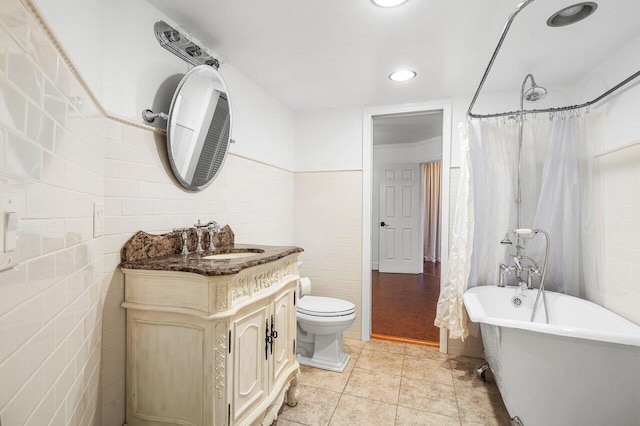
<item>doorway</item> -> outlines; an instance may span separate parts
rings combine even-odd
[[[439,234],[448,227],[448,221],[436,222],[438,226],[426,224],[436,213],[436,219],[449,209],[441,208],[443,180],[448,181],[441,168],[444,152],[445,114],[449,118],[443,109],[415,110],[385,114],[371,114],[371,199],[371,261],[368,266],[371,279],[371,337],[440,346],[440,330],[433,325],[440,286],[442,264],[440,254],[441,245],[446,247],[446,237],[443,242],[433,236],[434,231]],[[427,164],[432,165],[438,163],[435,182]],[[431,185],[437,185],[435,198],[430,192],[435,192]]]

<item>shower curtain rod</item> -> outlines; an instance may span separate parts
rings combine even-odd
[[[580,104],[561,107],[516,111],[488,114],[476,114],[471,112],[490,72],[509,30],[516,16],[527,6],[536,0],[525,0],[513,11],[504,27],[497,45],[471,102],[466,115],[471,118],[488,118],[510,116],[524,114],[547,113],[552,113],[578,109],[593,105],[610,95],[640,76],[640,71],[636,72],[599,96],[590,101]]]

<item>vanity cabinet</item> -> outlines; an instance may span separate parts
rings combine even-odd
[[[126,425],[267,425],[273,423],[284,400],[290,405],[296,405],[296,390],[299,367],[295,356],[296,322],[295,306],[298,253],[271,262],[242,269],[238,273],[216,276],[206,276],[196,273],[122,268],[125,275],[125,302],[121,305],[127,309],[127,400]]]
[[[292,323],[290,314],[294,304],[295,290],[288,287],[271,297],[268,304],[260,303],[252,304],[238,313],[231,324],[232,345],[239,349],[232,352],[233,364],[238,367],[234,370],[234,384],[232,394],[231,423],[239,422],[261,402],[264,396],[277,390],[282,378],[287,372],[287,367],[295,363],[295,315]]]

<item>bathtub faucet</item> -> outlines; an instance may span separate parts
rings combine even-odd
[[[515,270],[514,266],[508,266],[504,264],[500,264],[499,267],[499,281],[498,286],[500,287],[504,287],[505,285],[505,275],[507,275],[511,274]]]
[[[522,246],[518,246],[519,249],[524,249],[524,239],[531,239],[541,233],[545,238],[545,251],[544,260],[541,268],[535,260],[528,256],[522,255],[518,249],[517,255],[511,255],[514,265],[510,266],[503,264],[500,265],[500,276],[498,286],[505,287],[504,275],[513,272],[515,273],[517,284],[524,294],[524,288],[532,289],[532,280],[534,276],[538,277],[540,281],[538,290],[531,317],[533,323],[540,299],[542,299],[545,311],[545,318],[547,325],[549,322],[548,306],[544,289],[546,271],[549,257],[550,241],[550,237],[548,233],[541,229],[532,229],[522,228],[509,231],[501,242],[504,245],[512,245],[509,235],[512,232],[516,237],[518,241],[523,240]],[[527,281],[525,282],[522,278],[522,272],[527,272]],[[524,268],[522,261],[527,260],[531,265]]]
[[[505,277],[506,276],[514,273],[516,280],[516,285],[523,290],[530,289],[532,288],[532,277],[537,274],[539,277],[539,266],[533,259],[528,256],[518,255],[511,255],[510,258],[513,262],[513,265],[499,264],[499,281],[498,286],[503,287],[508,284]],[[527,261],[532,264],[529,266],[523,266],[523,261]],[[527,278],[526,282],[522,277],[524,272],[527,274]]]

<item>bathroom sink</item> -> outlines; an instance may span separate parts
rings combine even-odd
[[[218,260],[232,259],[236,259],[254,256],[262,253],[265,251],[242,251],[236,252],[220,253],[207,256],[204,256],[203,259]]]

